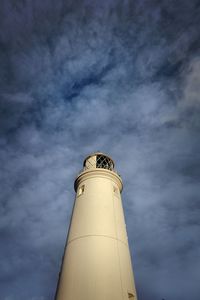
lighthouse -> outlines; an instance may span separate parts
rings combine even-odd
[[[97,152],[88,156],[84,161],[82,170],[75,180],[74,185],[76,196],[73,210],[66,244],[57,289],[55,300],[137,300],[127,234],[121,197],[122,187],[122,180],[115,170],[113,160],[108,156],[100,152]]]

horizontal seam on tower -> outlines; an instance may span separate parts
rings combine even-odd
[[[117,238],[111,237],[112,236],[102,235],[83,235],[85,236],[81,236],[73,239],[68,242],[67,241],[67,245],[72,242],[74,241],[82,238],[95,236],[98,237],[104,237],[112,239],[119,241],[128,247],[128,244]]]

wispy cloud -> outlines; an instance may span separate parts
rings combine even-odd
[[[123,199],[130,244],[133,255],[134,269],[139,299],[186,299],[199,300],[199,268],[200,244],[198,239],[199,231],[199,147],[199,113],[200,109],[199,92],[200,81],[199,70],[200,59],[199,46],[199,35],[200,29],[198,1],[162,1],[158,4],[154,1],[92,1],[70,1],[25,1],[21,2],[3,1],[1,5],[0,58],[1,65],[0,84],[1,91],[0,106],[0,133],[1,184],[0,221],[1,241],[0,254],[2,258],[0,263],[1,275],[1,296],[3,300],[33,299],[38,300],[53,299],[63,249],[74,197],[73,182],[84,158],[88,153],[99,150],[109,153],[116,162],[116,166],[124,181]]]

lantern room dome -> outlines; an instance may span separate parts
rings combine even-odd
[[[96,152],[86,157],[83,164],[84,170],[89,169],[94,169],[99,168],[106,169],[112,171],[114,170],[114,161],[107,155],[101,152]]]

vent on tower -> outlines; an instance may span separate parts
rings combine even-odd
[[[133,294],[128,292],[128,297],[129,299],[133,299],[134,297],[134,295]]]
[[[115,195],[118,196],[118,188],[115,186],[113,186],[113,190]]]
[[[80,187],[78,191],[78,196],[82,195],[84,192],[85,186],[84,185]]]

